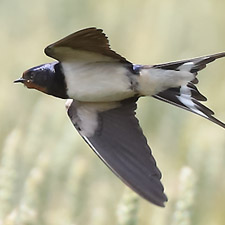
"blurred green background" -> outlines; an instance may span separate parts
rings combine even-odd
[[[225,223],[225,134],[223,129],[197,116],[151,98],[140,99],[137,115],[163,175],[162,179],[169,201],[164,208],[159,208],[136,196],[103,164],[83,141],[71,124],[65,112],[64,100],[56,99],[38,92],[28,90],[19,85],[13,84],[13,80],[19,78],[23,71],[33,66],[52,61],[43,54],[43,49],[49,44],[77,30],[92,26],[102,28],[109,37],[111,45],[116,51],[135,63],[149,64],[165,62],[225,51],[225,1],[221,0],[128,0],[91,0],[41,0],[37,1],[23,0],[0,0],[0,63],[1,67],[0,110],[1,125],[0,136],[0,225],[5,224],[104,225],[127,224],[150,225],[199,224],[216,225]],[[218,118],[225,121],[225,60],[221,59],[212,64],[199,74],[200,82],[198,86],[201,92],[208,97],[207,106],[215,111]]]

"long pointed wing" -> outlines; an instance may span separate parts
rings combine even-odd
[[[93,61],[101,61],[101,60],[122,62],[129,63],[126,59],[115,52],[115,51],[111,50],[108,39],[101,29],[98,29],[93,27],[91,28],[83,29],[68,36],[52,44],[45,48],[45,54],[60,61],[64,59],[77,59],[84,60],[82,59]]]
[[[168,200],[164,193],[164,189],[160,181],[161,177],[161,174],[152,155],[151,151],[135,116],[136,102],[137,98],[132,98],[119,103],[80,103],[73,100],[73,101],[68,110],[68,114],[73,124],[84,139],[109,168],[121,179],[129,186],[140,195],[149,201],[160,206],[164,206],[164,202]]]
[[[225,128],[225,124],[219,120],[214,117],[214,112],[199,102],[201,101],[205,101],[208,99],[200,93],[195,85],[198,81],[196,77],[193,81],[191,81],[185,85],[178,87],[168,89],[153,96],[158,99],[190,111],[203,117],[215,123],[224,128]],[[155,68],[166,70],[187,71],[192,73],[196,76],[199,71],[205,68],[208,63],[210,63],[219,58],[225,57],[225,52],[221,53],[200,57],[192,59],[156,65],[152,66]]]

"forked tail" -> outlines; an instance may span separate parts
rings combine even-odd
[[[213,118],[214,112],[199,102],[201,101],[205,101],[208,99],[200,93],[195,85],[198,83],[198,79],[196,77],[198,72],[199,71],[205,68],[207,64],[217,59],[225,56],[225,52],[212,55],[186,60],[168,63],[164,64],[154,65],[153,68],[165,70],[186,71],[193,73],[195,75],[195,79],[194,79],[186,84],[178,87],[170,88],[152,96],[158,99],[174,105],[197,114],[219,125],[225,129],[225,124],[214,117]]]

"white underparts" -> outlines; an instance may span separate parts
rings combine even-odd
[[[65,76],[67,87],[67,93],[69,97],[80,101],[91,102],[117,101],[125,99],[134,96],[134,91],[130,87],[130,79],[128,75],[128,70],[121,63],[105,62],[97,62],[89,63],[69,61],[64,61],[66,62],[62,62],[62,65]]]
[[[151,68],[142,69],[138,78],[138,82],[139,84],[138,89],[141,94],[151,96],[149,95],[154,95],[169,88],[177,87],[185,85],[190,81],[194,79],[194,75],[188,71],[180,71],[170,70],[158,69],[150,67]]]

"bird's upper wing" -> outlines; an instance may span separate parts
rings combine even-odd
[[[220,53],[196,58],[192,59],[179,61],[156,65],[153,66],[153,68],[165,70],[187,71],[192,73],[195,75],[195,79],[182,86],[171,88],[169,88],[153,96],[154,97],[179,107],[197,114],[215,123],[224,128],[225,128],[225,124],[219,120],[214,117],[214,112],[199,102],[201,101],[205,101],[208,99],[200,93],[195,85],[198,83],[198,79],[196,77],[199,71],[205,68],[208,63],[210,63],[219,58],[225,57],[225,52]]]
[[[45,48],[45,54],[60,61],[62,60],[75,59],[79,60],[100,61],[109,61],[130,63],[126,59],[115,52],[115,51],[111,50],[108,39],[101,29],[98,29],[93,27],[91,28],[83,29],[68,36],[52,44]]]
[[[164,202],[168,200],[164,193],[164,189],[160,181],[161,177],[161,173],[157,167],[146,139],[135,116],[136,102],[137,98],[130,98],[130,99],[122,101],[118,103],[83,103],[73,100],[73,101],[68,108],[68,114],[75,127],[83,138],[107,166],[121,179],[136,192],[149,201],[160,206],[164,206]]]

